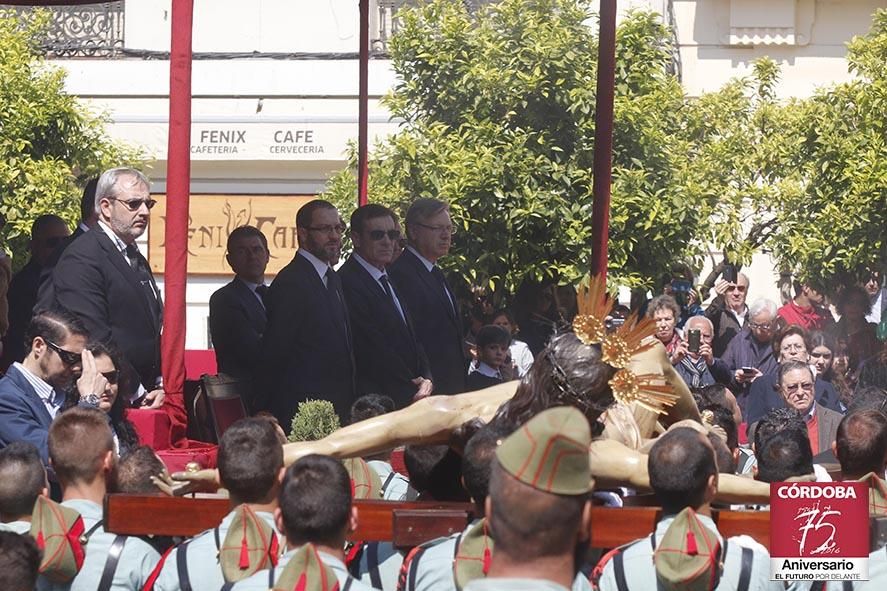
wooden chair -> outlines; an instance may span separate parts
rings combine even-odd
[[[245,401],[248,397],[251,385],[248,380],[236,378],[224,374],[210,375],[206,374],[201,377],[201,385],[193,404],[193,414],[199,424],[208,426],[204,435],[207,440],[217,443],[227,428],[238,420],[248,416]]]

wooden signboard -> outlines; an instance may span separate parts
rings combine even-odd
[[[282,267],[291,261],[297,247],[295,220],[296,213],[301,206],[315,197],[314,195],[192,195],[190,199],[188,263],[188,275],[228,275],[233,273],[225,259],[227,238],[231,231],[238,226],[251,225],[258,227],[267,238],[271,257],[266,273],[270,276],[276,275]],[[148,258],[153,274],[163,274],[165,262],[165,231],[166,195],[151,194],[158,202],[151,212],[151,222],[149,227]]]

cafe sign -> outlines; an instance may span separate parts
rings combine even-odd
[[[298,245],[295,222],[296,211],[304,204],[316,197],[313,195],[191,195],[188,228],[188,273],[192,275],[229,275],[233,272],[225,259],[227,238],[232,230],[242,225],[251,225],[260,229],[267,239],[270,253],[267,275],[272,276],[291,261]],[[151,194],[159,203],[152,209],[148,243],[148,257],[152,272],[163,275],[165,262],[165,237],[166,195]]]

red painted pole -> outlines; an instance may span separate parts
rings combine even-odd
[[[358,133],[358,206],[364,206],[368,200],[368,84],[369,38],[369,0],[359,0],[360,17],[359,54],[359,110]]]
[[[600,275],[606,280],[608,252],[608,234],[612,171],[613,106],[614,98],[615,64],[616,0],[601,0],[600,8],[599,43],[596,96],[593,192],[591,276]]]
[[[186,321],[187,246],[190,184],[191,83],[193,0],[172,0],[169,109],[169,135],[168,139],[164,274],[165,296],[164,321],[161,344],[162,371],[168,410],[174,426],[173,442],[185,435],[177,430],[188,423],[184,405],[185,370],[184,356]]]

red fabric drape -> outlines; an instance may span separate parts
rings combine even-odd
[[[165,295],[164,322],[161,344],[163,381],[167,397],[166,408],[172,423],[171,438],[174,446],[181,441],[187,446],[185,435],[187,416],[184,403],[184,389],[185,375],[184,352],[186,324],[185,294],[187,278],[187,251],[190,181],[191,81],[193,0],[172,0],[169,111],[169,132],[167,166],[167,203],[165,227],[165,268],[164,273]]]

